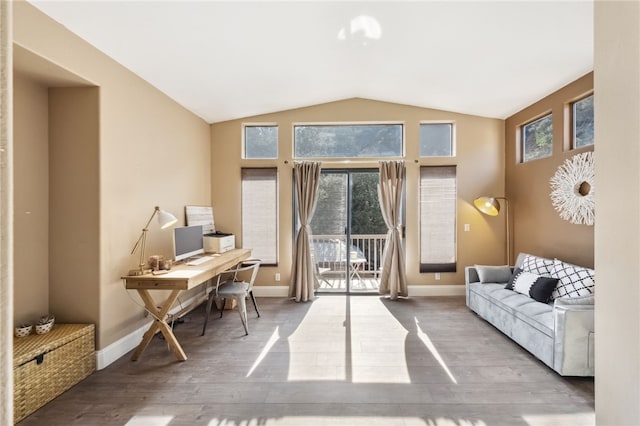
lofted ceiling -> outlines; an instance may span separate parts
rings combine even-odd
[[[212,123],[355,97],[433,108],[488,117],[505,118],[590,71],[593,67],[593,1],[523,1],[323,2],[301,1],[278,2],[212,1],[50,1],[30,1],[45,13],[208,122]]]

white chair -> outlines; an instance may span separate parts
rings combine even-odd
[[[225,304],[227,298],[232,298],[236,300],[239,314],[246,333],[248,336],[248,328],[246,306],[246,299],[249,295],[252,301],[258,317],[260,316],[256,301],[252,290],[254,283],[260,264],[260,260],[249,260],[233,268],[218,275],[216,286],[209,294],[207,303],[205,321],[203,326],[202,335],[205,334],[207,324],[211,311],[214,299],[218,298],[222,299],[220,318],[223,316]],[[248,281],[241,280],[240,275],[249,275]]]

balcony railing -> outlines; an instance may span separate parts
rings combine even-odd
[[[358,271],[364,273],[377,274],[381,264],[383,251],[386,243],[386,234],[352,234],[350,243],[346,245],[346,235],[313,235],[312,240],[312,248],[314,252],[314,258],[320,268],[327,268],[332,272],[343,272],[347,270],[346,263],[347,255],[352,262],[357,264]]]

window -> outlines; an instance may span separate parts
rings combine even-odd
[[[553,147],[553,130],[552,115],[549,114],[543,117],[523,126],[522,127],[522,161],[526,162],[551,156]]]
[[[594,144],[594,112],[593,95],[592,95],[572,103],[572,120],[573,124],[572,131],[573,137],[572,146],[574,149],[589,146]]]
[[[420,272],[456,272],[456,239],[457,193],[456,166],[422,166],[420,170]]]
[[[278,238],[277,168],[243,168],[241,172],[242,178],[242,246],[252,249],[252,257],[261,260],[263,264],[277,264],[278,258]]]
[[[249,159],[278,159],[278,125],[244,125],[244,158]]]
[[[454,156],[453,143],[453,123],[424,123],[420,125],[420,157],[450,157]]]
[[[366,124],[362,125],[294,125],[294,158],[350,158],[399,157],[403,156],[403,124]]]

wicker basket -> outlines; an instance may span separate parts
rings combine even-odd
[[[38,335],[31,335],[18,339],[14,339],[14,422],[18,422],[92,373],[95,369],[95,357],[94,326],[90,324],[56,324],[49,333]]]

